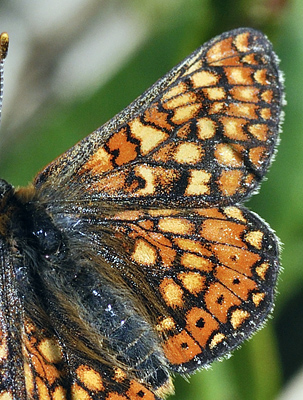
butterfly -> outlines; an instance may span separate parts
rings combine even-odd
[[[31,399],[40,400],[53,399],[158,400],[173,392],[172,373],[188,374],[231,352],[261,326],[272,309],[279,266],[279,244],[273,230],[258,216],[241,205],[259,186],[273,158],[278,138],[283,100],[283,84],[277,58],[268,39],[261,33],[249,28],[240,28],[221,34],[200,47],[112,119],[44,168],[27,187],[15,189],[4,180],[0,180],[0,399],[19,400]],[[9,35],[3,33],[0,38],[1,82]]]

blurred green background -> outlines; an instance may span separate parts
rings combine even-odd
[[[5,95],[0,140],[0,176],[15,185],[26,185],[43,166],[117,113],[193,50],[210,38],[227,30],[242,26],[250,26],[261,30],[269,36],[280,59],[285,78],[287,104],[281,141],[276,158],[258,195],[245,204],[267,221],[281,239],[283,271],[280,276],[275,311],[265,327],[233,354],[229,360],[214,363],[210,369],[198,372],[188,380],[177,377],[175,400],[239,400],[303,399],[303,196],[303,2],[299,0],[148,0],[116,0],[112,1],[90,0],[59,1],[33,0],[28,1],[0,0],[0,30],[10,33],[10,51],[5,67]]]

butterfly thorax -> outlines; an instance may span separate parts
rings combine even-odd
[[[14,188],[4,180],[0,180],[0,233],[12,247],[13,242],[17,249],[22,247],[25,252],[27,251],[48,257],[52,254],[57,252],[63,243],[63,237],[59,230],[53,223],[51,218],[46,212],[44,207],[30,197],[29,190],[25,189],[15,192]]]

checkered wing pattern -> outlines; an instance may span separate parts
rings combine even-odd
[[[165,204],[170,207],[231,204],[245,199],[256,187],[264,175],[271,160],[277,139],[281,105],[282,88],[274,54],[270,44],[260,32],[241,29],[221,35],[203,46],[186,59],[153,86],[120,114],[48,166],[37,178],[38,187],[44,182],[52,184],[58,176],[64,185],[68,184],[73,195],[80,189],[79,196],[91,196],[108,201],[147,205]]]
[[[260,327],[272,309],[279,264],[278,239],[264,221],[241,205],[259,185],[273,157],[278,137],[283,97],[283,87],[276,57],[267,38],[256,30],[241,28],[222,34],[205,44],[173,69],[123,111],[54,161],[37,175],[32,185],[15,191],[7,182],[0,180],[0,382],[0,399],[9,400],[154,400],[163,398],[173,391],[171,376],[173,372],[190,373],[229,353]],[[0,44],[1,72],[8,45],[8,34],[2,34]]]
[[[208,364],[235,348],[254,332],[262,323],[272,308],[275,284],[279,267],[277,239],[272,231],[260,218],[243,207],[231,207],[222,208],[210,208],[186,210],[156,209],[149,210],[123,211],[106,220],[108,234],[116,238],[114,247],[109,244],[108,253],[122,261],[121,270],[138,271],[136,279],[132,278],[132,290],[147,307],[147,313],[153,316],[152,323],[160,337],[164,352],[169,364],[169,368],[180,373],[188,373]],[[141,293],[138,287],[138,274],[140,281],[148,282],[153,292],[150,302],[146,301],[147,291]],[[90,239],[92,247],[96,245],[96,230],[90,233],[86,232]]]

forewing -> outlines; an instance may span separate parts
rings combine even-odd
[[[102,229],[103,233],[100,239],[104,253],[119,261],[121,275],[135,271],[135,280],[126,276],[130,289],[137,299],[141,298],[153,325],[161,338],[164,351],[172,370],[182,373],[189,372],[208,364],[227,353],[240,344],[261,326],[272,308],[279,263],[278,241],[273,232],[259,217],[242,207],[229,207],[187,210],[141,210],[120,212],[108,219]],[[96,225],[92,233],[86,232],[92,247],[98,245]],[[143,290],[146,281],[151,290]]]
[[[232,204],[246,198],[256,187],[264,175],[274,152],[278,134],[282,99],[282,85],[275,54],[265,35],[251,29],[238,29],[223,34],[205,44],[173,69],[122,112],[45,168],[36,178],[36,184],[43,192],[50,191],[55,186],[59,193],[63,190],[78,199],[89,197],[93,199],[149,205],[187,205]]]

